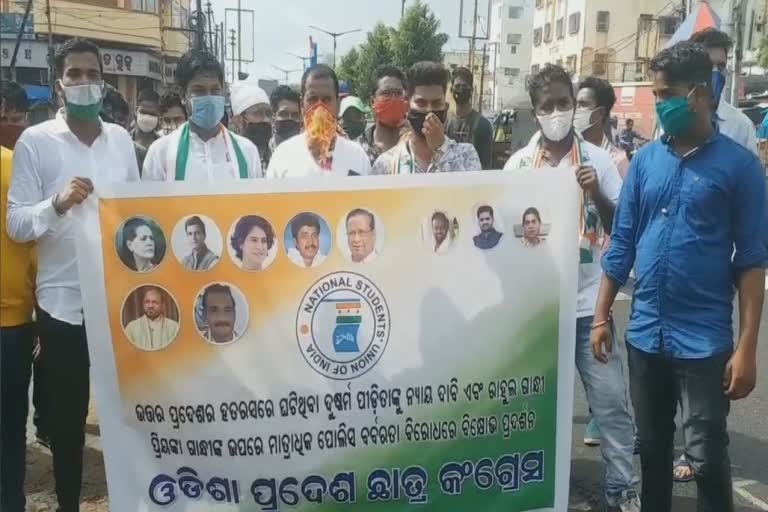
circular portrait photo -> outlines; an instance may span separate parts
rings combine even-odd
[[[342,219],[337,228],[337,245],[345,257],[353,263],[368,263],[374,261],[379,255],[383,249],[385,238],[384,226],[379,216],[369,209],[357,208],[352,210]]]
[[[521,224],[515,225],[515,236],[519,238],[524,246],[530,248],[534,248],[539,246],[546,241],[550,228],[550,224],[545,224],[542,220],[542,216],[538,208],[531,206],[524,211],[521,217]]]
[[[331,233],[326,221],[318,215],[310,212],[304,212],[295,216],[285,228],[284,237],[284,242],[288,258],[299,267],[306,268],[316,267],[324,262],[331,248]]]
[[[217,264],[221,256],[223,243],[221,233],[217,225],[209,217],[202,215],[191,215],[180,220],[174,228],[171,241],[173,250],[180,263],[189,271],[202,272],[210,269]]]
[[[166,252],[166,238],[158,223],[154,220],[145,216],[135,216],[126,220],[118,229],[115,238],[115,247],[122,262],[130,269],[134,271],[144,273],[153,271],[162,261]]]
[[[458,237],[459,233],[459,224],[456,217],[445,211],[436,211],[423,220],[421,229],[423,242],[429,251],[436,254],[444,254],[450,251]]]
[[[473,237],[473,243],[476,248],[482,250],[488,250],[493,249],[499,245],[504,235],[503,221],[499,212],[497,212],[491,204],[480,204],[475,208],[473,217],[476,222],[476,233]]]
[[[220,345],[232,343],[238,340],[247,330],[249,319],[249,307],[245,295],[236,287],[228,283],[212,283],[205,287],[197,296],[194,308],[194,315],[196,327],[201,336],[210,343]]]
[[[168,291],[158,285],[143,285],[132,290],[123,302],[121,317],[124,333],[132,345],[141,350],[148,351],[155,351],[163,349],[172,343],[179,333],[180,319],[178,304]]]
[[[275,239],[275,233],[270,223],[261,216],[253,215],[242,216],[232,227],[228,237],[228,248],[231,258],[240,269],[249,272],[255,272],[263,270],[270,266],[276,258],[278,248]]]

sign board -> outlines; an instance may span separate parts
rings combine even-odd
[[[11,39],[15,40],[18,36],[19,31],[21,27],[24,15],[19,13],[2,13],[0,16],[0,39]],[[22,39],[29,40],[35,40],[34,25],[34,15],[30,14],[26,22],[22,35]]]
[[[17,56],[16,66],[20,68],[41,68],[48,69],[47,50],[47,43],[43,41],[36,41],[22,40],[20,44]],[[0,66],[5,67],[9,67],[11,62],[15,45],[15,41],[6,39],[0,40]]]

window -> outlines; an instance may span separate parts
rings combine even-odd
[[[576,55],[572,55],[567,57],[566,62],[566,68],[570,73],[575,74],[576,72],[576,61],[577,57]]]
[[[660,31],[663,36],[672,36],[678,28],[678,18],[669,16],[660,16],[659,19]]]
[[[520,75],[520,71],[522,71],[518,68],[505,68],[504,71],[505,76],[515,77],[519,77]]]
[[[541,44],[542,38],[542,30],[541,28],[538,28],[534,29],[534,40],[533,42],[534,46],[538,46]]]
[[[521,44],[522,40],[522,34],[515,34],[509,33],[511,34],[507,34],[507,43],[510,44]]]
[[[531,74],[534,75],[538,73],[540,69],[540,67],[537,63],[537,65],[532,65],[531,68]]]
[[[608,32],[610,25],[610,11],[597,11],[597,32]]]
[[[559,40],[560,39],[564,38],[564,22],[563,18],[559,18],[556,22],[556,36]]]
[[[522,16],[523,11],[523,7],[519,7],[511,6],[509,8],[508,17],[511,19],[520,19]]]
[[[550,24],[549,22],[545,24],[544,29],[544,42],[548,42],[552,40],[552,31],[551,22]]]
[[[514,54],[513,55],[517,53],[517,45],[510,45],[510,54]]]
[[[595,54],[592,69],[592,73],[595,75],[601,76],[606,74],[607,68],[608,54]]]
[[[136,11],[148,12],[151,13],[156,13],[157,9],[156,0],[132,0],[132,9]]]
[[[579,32],[580,26],[580,12],[575,12],[577,13],[573,13],[569,16],[568,23],[568,30],[569,34],[574,34]]]

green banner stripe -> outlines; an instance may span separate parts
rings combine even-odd
[[[349,324],[362,323],[362,316],[339,316],[337,319],[337,324]]]

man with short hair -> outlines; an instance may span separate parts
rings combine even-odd
[[[195,215],[188,218],[185,222],[185,234],[191,248],[190,254],[185,257],[182,262],[185,268],[195,271],[201,271],[208,270],[218,262],[219,256],[209,249],[206,244],[206,228],[204,223],[200,217]]]
[[[176,81],[181,90],[183,100],[190,119],[174,132],[161,138],[150,147],[145,161],[142,179],[146,181],[182,181],[187,180],[205,182],[258,178],[263,176],[259,151],[253,143],[244,137],[230,132],[222,123],[225,114],[224,75],[221,65],[215,56],[204,50],[192,49],[181,56],[176,68]]]
[[[637,492],[638,478],[634,466],[634,425],[627,405],[622,359],[616,350],[604,366],[593,359],[589,341],[600,277],[599,259],[604,235],[610,233],[615,207],[623,183],[609,153],[582,139],[573,129],[576,100],[570,75],[561,67],[549,64],[531,78],[529,93],[539,131],[527,146],[514,154],[505,165],[504,170],[552,167],[564,173],[572,173],[581,190],[582,199],[579,211],[574,211],[573,215],[580,219],[579,236],[580,251],[576,335],[576,362],[594,418],[603,434],[601,448],[606,466],[605,498],[610,510],[625,512],[637,512],[640,505]],[[542,221],[537,214],[538,225]]]
[[[222,284],[211,284],[203,291],[202,301],[204,328],[202,334],[209,341],[215,343],[229,343],[240,337],[235,328],[236,320],[236,303],[230,287]]]
[[[446,135],[457,142],[470,143],[475,147],[482,165],[482,169],[490,169],[492,164],[493,130],[490,121],[480,114],[472,105],[472,98],[474,89],[472,72],[467,67],[457,67],[452,74],[452,92],[456,105],[455,114],[450,116],[445,128]]]
[[[529,207],[525,211],[522,218],[523,238],[523,244],[527,247],[536,247],[544,241],[541,237],[541,217],[537,208],[533,207]]]
[[[489,205],[482,205],[477,210],[477,215],[478,225],[480,229],[480,233],[472,238],[476,248],[486,250],[496,247],[502,238],[503,234],[496,230],[494,226],[494,209]]]
[[[12,177],[12,149],[27,123],[28,99],[25,90],[16,82],[2,82],[0,89],[0,258],[2,262],[0,266],[0,415],[2,422],[0,434],[0,509],[4,512],[25,512],[24,479],[25,475],[26,435],[29,397],[28,393],[32,370],[34,327],[33,323],[35,266],[34,247],[32,243],[16,243],[8,237],[6,227],[7,194]]]
[[[404,73],[397,67],[390,65],[382,65],[377,69],[375,74],[376,84],[371,106],[374,113],[374,124],[367,128],[357,140],[369,157],[372,165],[381,154],[392,148],[399,142],[402,132],[406,127],[406,117],[408,110],[408,103],[405,98],[406,80]]]
[[[167,135],[173,132],[184,124],[188,118],[186,109],[179,95],[174,92],[168,92],[161,97],[159,105],[160,119],[160,124],[163,135]]]
[[[304,118],[304,132],[286,141],[275,150],[267,172],[267,178],[279,178],[327,175],[340,176],[357,176],[370,174],[370,161],[361,146],[339,134],[339,127],[337,122],[339,85],[335,71],[326,65],[318,64],[307,69],[303,75],[301,84]]]
[[[764,213],[766,197],[763,166],[752,152],[718,132],[712,121],[712,64],[706,48],[696,43],[682,42],[660,52],[650,63],[657,115],[666,135],[643,148],[632,160],[616,213],[610,246],[602,261],[604,271],[591,335],[594,358],[602,362],[613,353],[610,308],[633,267],[637,277],[626,341],[629,348],[629,377],[635,411],[643,477],[642,488],[643,512],[671,512],[672,474],[676,408],[681,401],[686,460],[692,465],[697,485],[698,511],[734,512],[731,466],[728,454],[727,418],[732,400],[744,399],[754,390],[760,321],[764,296],[766,252],[762,236],[766,228]],[[734,287],[738,290],[740,318],[738,341],[734,350],[732,318]]]
[[[126,100],[118,90],[105,83],[100,115],[104,122],[115,124],[127,130],[129,129],[130,123],[130,108]]]
[[[132,133],[132,136],[136,150],[138,165],[140,172],[143,168],[143,163],[147,153],[148,149],[159,137],[156,132],[159,122],[159,96],[151,87],[141,90],[138,96],[138,103],[136,111],[136,125]]]
[[[607,151],[613,160],[621,177],[625,178],[629,163],[626,152],[617,147],[611,140],[611,111],[616,101],[614,89],[608,81],[594,77],[587,77],[580,82],[577,88],[577,95],[576,100],[577,106],[574,118],[574,128],[585,140]]]
[[[358,208],[350,212],[346,218],[346,229],[348,244],[352,261],[356,263],[368,263],[374,260],[378,255],[376,251],[376,234],[375,217],[370,211]]]
[[[625,128],[621,130],[619,137],[619,145],[622,150],[624,150],[628,157],[635,148],[635,141],[647,142],[649,140],[634,130],[634,120],[628,117],[625,121]]]
[[[720,132],[727,136],[754,153],[758,155],[757,137],[755,127],[751,120],[741,111],[722,97],[727,79],[727,70],[728,54],[733,45],[732,39],[725,33],[714,28],[707,28],[692,35],[690,41],[702,44],[706,48],[712,63],[712,90],[717,122]]]
[[[78,511],[82,471],[84,431],[89,399],[89,362],[75,247],[75,222],[70,211],[77,208],[94,191],[93,178],[122,182],[138,181],[139,177],[133,143],[127,131],[114,124],[102,122],[99,118],[104,87],[99,49],[90,41],[74,38],[64,43],[57,52],[55,62],[58,78],[55,86],[57,95],[64,106],[56,118],[25,130],[16,145],[13,162],[13,174],[8,197],[8,237],[18,242],[37,241],[38,256],[36,325],[40,346],[36,367],[40,372],[41,419],[50,435],[59,512]]]
[[[297,265],[301,267],[309,268],[319,266],[327,256],[320,251],[320,220],[315,214],[309,213],[302,213],[291,221],[291,232],[294,242],[294,247],[288,249],[288,258]]]
[[[409,134],[402,137],[400,142],[394,147],[380,156],[374,164],[373,174],[406,174],[428,172],[443,172],[480,170],[482,166],[476,150],[471,144],[457,142],[446,136],[444,126],[448,106],[446,100],[448,73],[442,64],[427,61],[414,64],[408,72],[407,82],[407,98],[409,102],[409,111],[407,117],[411,130]]]
[[[163,349],[174,340],[179,330],[179,323],[166,316],[166,306],[163,293],[158,287],[146,287],[142,299],[143,315],[127,324],[125,328],[125,333],[134,346],[143,350],[151,351]]]
[[[270,96],[270,103],[274,114],[273,131],[273,136],[270,142],[270,146],[271,154],[283,142],[300,133],[302,128],[301,105],[301,98],[295,90],[286,85],[280,85],[274,90]]]
[[[239,81],[231,85],[230,90],[231,105],[233,116],[232,120],[239,134],[251,141],[258,149],[263,169],[267,169],[271,154],[269,144],[272,137],[273,112],[267,94],[256,82],[248,81]]]

